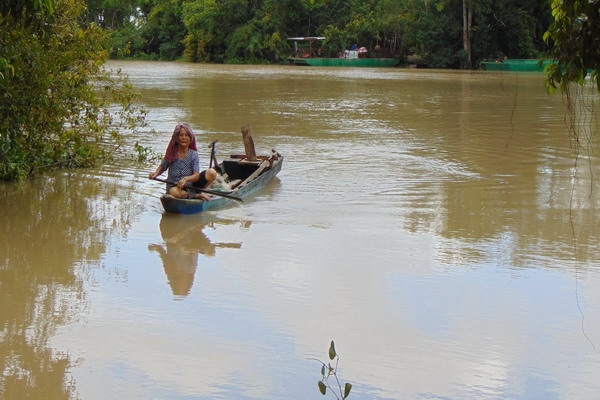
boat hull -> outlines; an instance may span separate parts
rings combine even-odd
[[[197,199],[179,199],[167,194],[161,196],[160,200],[165,212],[179,214],[194,214],[211,210],[219,209],[227,206],[236,201],[228,198],[215,196],[209,201],[204,201]],[[283,162],[283,157],[279,155],[277,159],[273,160],[271,167],[267,169],[261,174],[247,184],[239,188],[227,193],[238,198],[245,198],[266,186],[281,170]]]
[[[530,72],[543,72],[545,66],[552,62],[548,60],[543,61],[541,67],[539,64],[539,60],[535,59],[508,59],[501,62],[481,62],[480,65],[482,70],[491,71]]]
[[[289,64],[322,67],[364,67],[368,68],[387,67],[394,67],[398,65],[400,61],[399,59],[389,58],[299,58],[291,57],[287,60],[291,63]]]

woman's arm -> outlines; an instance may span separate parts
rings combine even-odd
[[[161,163],[154,172],[149,175],[149,179],[154,179],[160,175],[164,172],[166,168],[165,166],[166,164],[166,160],[164,160]]]
[[[149,179],[154,179],[163,173],[164,171],[161,164],[161,166],[158,167],[155,172],[154,172],[149,175]]]

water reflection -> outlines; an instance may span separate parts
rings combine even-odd
[[[128,195],[126,191],[119,193],[119,184],[103,184],[96,178],[81,179],[81,173],[66,172],[46,175],[26,184],[0,184],[0,218],[5,232],[0,236],[0,398],[9,399],[69,399],[75,396],[74,382],[66,375],[73,363],[68,354],[54,350],[50,342],[59,328],[76,320],[81,311],[88,307],[82,276],[76,273],[76,267],[84,262],[91,266],[98,263],[111,240],[107,223],[118,230],[127,225],[123,219],[111,219],[114,213],[110,202],[103,200]],[[119,216],[124,219],[129,215],[127,206],[122,206]]]
[[[193,284],[198,263],[199,254],[209,257],[215,256],[218,248],[231,248],[238,249],[242,247],[242,242],[217,242],[213,243],[205,231],[209,229],[215,229],[217,224],[234,224],[239,222],[233,220],[219,219],[205,215],[185,215],[163,214],[159,227],[164,244],[148,244],[148,250],[156,252],[160,256],[168,282],[174,296],[186,297],[190,292]],[[243,228],[248,228],[252,222],[244,220],[241,224]]]

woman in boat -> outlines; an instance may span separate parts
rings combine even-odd
[[[168,180],[173,183],[167,183],[166,192],[174,197],[179,198],[210,200],[210,197],[202,193],[197,193],[192,189],[186,190],[186,184],[190,183],[199,188],[205,188],[217,178],[217,172],[211,168],[201,172],[199,170],[199,159],[196,144],[196,138],[188,124],[178,124],[175,128],[172,136],[165,153],[165,157],[154,173],[149,174],[149,179],[154,179],[160,175],[166,170],[168,170]]]

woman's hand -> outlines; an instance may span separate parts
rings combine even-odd
[[[162,166],[159,166],[155,171],[149,174],[149,179],[153,180],[154,179],[163,173],[163,171]]]
[[[180,189],[184,189],[185,186],[187,182],[187,180],[184,176],[184,178],[181,178],[177,183],[177,187]]]

